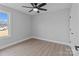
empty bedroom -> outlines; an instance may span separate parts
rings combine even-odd
[[[79,3],[0,3],[0,56],[79,56],[79,38],[78,40],[79,36],[79,30],[78,32],[79,27],[77,26],[79,23],[79,16],[78,18],[79,12]]]

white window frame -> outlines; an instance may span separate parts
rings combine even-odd
[[[2,39],[6,38],[11,37],[11,13],[7,11],[3,10],[0,10],[0,12],[7,13],[5,14],[9,15],[8,18],[9,16],[8,23],[8,36],[4,36],[0,37],[0,39]]]

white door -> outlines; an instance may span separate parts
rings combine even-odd
[[[70,36],[71,44],[74,50],[74,54],[76,50],[75,49],[76,44],[78,47],[79,45],[79,4],[75,3],[77,4],[72,4],[72,6],[70,16],[71,16],[70,23]]]
[[[79,45],[79,41],[78,43],[79,39],[79,4],[73,4],[72,6],[70,16],[71,14],[70,25],[70,30],[71,28],[70,33],[70,37],[71,43],[73,43],[75,45]]]

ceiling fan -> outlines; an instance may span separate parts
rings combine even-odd
[[[26,8],[30,8],[32,9],[28,12],[37,11],[35,12],[40,13],[40,11],[38,10],[47,11],[47,9],[41,8],[46,5],[48,4],[46,3],[29,3],[33,6],[32,7],[22,6],[22,7]]]

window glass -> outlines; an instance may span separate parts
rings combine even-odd
[[[8,36],[8,25],[9,17],[7,13],[1,12],[0,13],[0,37],[7,36]]]

